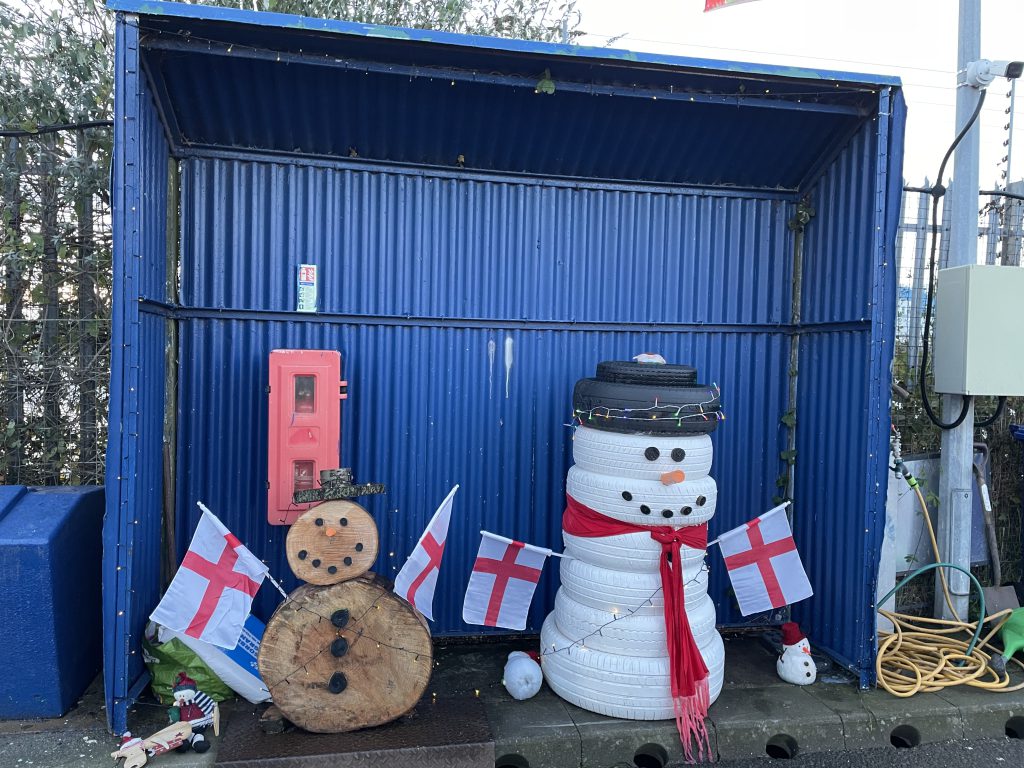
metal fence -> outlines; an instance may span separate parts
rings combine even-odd
[[[54,485],[72,483],[103,483],[109,370],[111,243],[108,179],[110,131],[106,126],[5,137],[0,145],[0,484]]]
[[[897,244],[898,262],[897,332],[894,371],[893,425],[901,431],[904,454],[925,454],[939,451],[942,432],[928,420],[921,405],[918,389],[927,296],[931,234],[937,238],[938,269],[947,265],[950,227],[949,208],[940,203],[937,226],[932,224],[930,185],[927,179],[919,186],[905,186]],[[990,451],[991,491],[1004,583],[1021,579],[1021,494],[1024,478],[1021,445],[1010,436],[1009,424],[1021,422],[1024,399],[1010,399],[1001,418],[987,430],[979,430],[979,438],[987,442]],[[1024,201],[1003,195],[985,193],[979,198],[978,263],[1021,267],[1024,242]],[[1024,194],[1024,182],[1016,182],[1003,191],[1014,195]],[[994,333],[1006,332],[1008,338],[1019,336],[1019,328],[993,329]],[[978,406],[978,413],[987,415],[992,404],[982,401]],[[930,608],[931,601],[925,598],[922,603]],[[933,404],[938,404],[938,397],[933,395]],[[942,200],[951,199],[948,192]]]

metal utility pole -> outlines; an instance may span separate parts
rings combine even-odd
[[[939,547],[942,560],[969,570],[970,564],[972,503],[973,497],[972,483],[974,408],[972,403],[962,424],[954,429],[942,431],[941,445],[938,526]],[[966,135],[955,152],[953,178],[955,182],[945,202],[951,207],[950,247],[946,267],[977,263],[980,119]],[[978,89],[964,85],[968,63],[981,59],[981,0],[960,0],[957,71],[956,124],[953,136],[967,123],[976,107],[980,93]],[[968,610],[969,579],[965,574],[949,569],[946,573],[954,608],[965,621]],[[958,418],[963,402],[961,395],[942,395],[942,419],[948,423]],[[937,616],[952,618],[937,580],[935,606]]]

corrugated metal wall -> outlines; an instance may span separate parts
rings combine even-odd
[[[162,449],[164,406],[166,319],[140,311],[139,297],[165,297],[169,149],[157,111],[138,63],[138,26],[130,19],[117,25],[115,156],[113,166],[114,268],[110,403],[103,569],[104,672],[109,724],[117,733],[125,728],[126,709],[145,670],[139,641],[149,613],[161,595]]]
[[[797,446],[794,532],[817,596],[792,607],[794,617],[814,640],[860,671],[862,684],[871,682],[875,644],[873,604],[879,552],[884,524],[884,482],[888,464],[889,404],[889,367],[892,355],[895,282],[894,246],[902,161],[902,137],[894,141],[889,130],[902,132],[902,97],[895,97],[890,115],[890,95],[883,91],[883,117],[865,125],[817,183],[809,199],[817,214],[807,228],[803,254],[802,320],[809,325],[839,323],[848,327],[806,332],[801,336],[797,412]]]
[[[343,460],[354,467],[358,478],[388,483],[389,495],[367,501],[382,533],[380,572],[393,576],[450,485],[461,483],[435,609],[437,634],[481,631],[461,623],[461,598],[482,528],[560,550],[560,516],[570,452],[570,395],[575,379],[592,373],[597,361],[654,349],[677,361],[691,361],[722,387],[729,421],[716,433],[715,475],[723,490],[713,530],[725,530],[760,512],[776,490],[789,342],[779,328],[788,318],[792,237],[785,224],[793,205],[776,198],[496,177],[461,178],[430,173],[224,157],[182,162],[182,272],[177,526],[180,550],[196,522],[195,499],[202,498],[280,576],[287,574],[283,543],[286,529],[265,523],[267,354],[277,346],[341,349],[351,394],[343,407]],[[321,315],[285,315],[295,304],[295,267],[304,261],[321,267]],[[528,626],[537,631],[558,585],[549,567]],[[723,622],[737,622],[717,561],[712,584]],[[263,589],[256,610],[267,616],[278,597]],[[506,377],[504,349],[512,341],[512,366]]]

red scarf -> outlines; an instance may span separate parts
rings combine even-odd
[[[705,744],[710,757],[710,741],[704,720],[709,707],[709,674],[691,630],[685,608],[681,546],[697,549],[707,549],[707,524],[677,528],[666,526],[644,526],[613,519],[585,506],[567,494],[567,504],[563,519],[563,530],[571,535],[592,538],[640,532],[647,533],[661,545],[660,571],[664,601],[664,613],[670,669],[670,686],[677,726],[687,760],[693,761],[691,739],[696,739],[699,759],[703,758]]]

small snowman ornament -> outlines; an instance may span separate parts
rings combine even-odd
[[[797,685],[808,685],[815,682],[817,670],[816,665],[812,657],[809,643],[797,624],[793,622],[782,624],[783,644],[782,654],[777,661],[777,673],[784,681]]]
[[[192,726],[192,733],[186,742],[179,747],[179,751],[187,751],[189,745],[198,753],[204,753],[211,748],[203,733],[208,725],[213,725],[215,735],[219,730],[219,710],[217,704],[206,694],[198,690],[196,683],[183,672],[179,672],[172,693],[174,701],[168,712],[170,723],[187,722]]]
[[[503,674],[503,683],[506,689],[512,697],[518,700],[525,700],[531,698],[539,692],[543,680],[543,676],[541,668],[535,659],[527,653],[519,651],[510,652]]]

